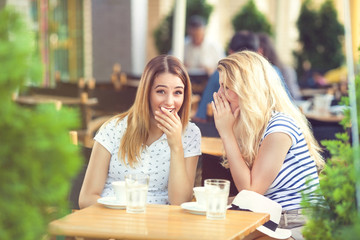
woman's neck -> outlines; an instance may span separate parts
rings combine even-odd
[[[157,123],[154,119],[150,124],[152,125],[150,127],[148,139],[146,141],[146,145],[149,146],[154,142],[160,138],[163,134],[163,133],[164,132],[157,127]]]

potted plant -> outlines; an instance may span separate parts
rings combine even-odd
[[[299,32],[299,38],[300,48],[293,53],[297,63],[297,72],[299,76],[299,83],[305,87],[312,87],[316,85],[311,74],[315,73],[322,74],[329,70],[337,68],[341,66],[344,60],[341,41],[344,34],[344,30],[342,24],[340,24],[337,18],[337,13],[332,0],[326,0],[321,6],[319,10],[313,8],[311,0],[305,0],[302,4],[299,17],[297,21],[297,25]]]
[[[249,0],[239,11],[233,18],[232,21],[232,25],[235,32],[242,30],[246,30],[254,32],[261,32],[266,33],[271,36],[272,34],[272,27],[271,25],[263,13],[262,13],[258,10],[254,1],[253,0]]]

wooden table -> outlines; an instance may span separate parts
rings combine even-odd
[[[97,103],[97,99],[95,98],[91,98],[87,99],[87,101],[83,103],[81,98],[60,96],[52,95],[48,95],[34,94],[36,95],[23,96],[19,96],[14,99],[17,103],[30,105],[34,105],[44,103],[49,103],[58,101],[65,105],[78,105],[84,103],[82,104],[91,105],[96,105]]]
[[[73,236],[89,238],[110,239],[179,239],[183,240],[190,239],[241,239],[257,229],[256,228],[269,220],[269,214],[248,212],[244,211],[228,210],[225,220],[209,220],[203,215],[194,215],[183,210],[180,206],[160,205],[147,205],[146,213],[142,214],[134,214],[126,213],[126,210],[109,209],[99,204],[95,204],[87,208],[72,213],[61,219],[53,221],[49,224],[49,233],[52,235]]]
[[[334,115],[330,113],[320,113],[312,111],[310,111],[305,113],[306,118],[318,121],[325,122],[337,123],[341,121],[344,117],[345,116],[341,114],[339,115]]]
[[[222,156],[224,151],[223,148],[223,144],[221,139],[220,138],[210,137],[202,137],[201,140],[201,152],[205,154],[208,154],[216,156]]]
[[[304,88],[306,89],[301,89],[301,92],[302,96],[307,98],[309,97],[313,97],[318,94],[326,94],[328,92],[328,88]]]

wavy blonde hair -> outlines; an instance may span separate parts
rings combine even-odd
[[[324,160],[320,153],[321,149],[318,143],[313,136],[309,123],[306,118],[301,112],[293,103],[288,96],[276,71],[268,61],[259,54],[251,51],[242,51],[230,55],[218,62],[218,70],[224,85],[225,93],[227,88],[233,91],[238,95],[239,99],[240,114],[234,127],[234,130],[241,153],[249,168],[252,168],[253,163],[259,150],[260,142],[266,127],[274,111],[285,113],[293,118],[302,130],[311,155],[313,158],[319,170],[324,166]],[[223,165],[228,167],[226,156]]]
[[[123,119],[127,116],[127,127],[121,141],[118,153],[121,160],[125,163],[126,156],[130,166],[134,167],[139,161],[141,153],[145,147],[146,142],[149,136],[150,122],[152,115],[150,104],[150,94],[153,83],[157,76],[163,73],[170,73],[180,78],[184,85],[184,101],[178,113],[184,130],[188,124],[191,107],[191,100],[192,92],[190,80],[187,72],[183,64],[175,57],[168,55],[159,55],[148,62],[141,77],[134,103],[129,110],[113,117],[108,122],[115,118],[119,121]]]

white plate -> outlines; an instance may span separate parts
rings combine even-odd
[[[181,208],[190,213],[200,215],[206,215],[206,208],[197,204],[197,202],[185,202],[185,203],[180,204]],[[231,208],[231,205],[228,205],[227,207],[228,209]]]
[[[105,207],[115,209],[126,209],[126,203],[118,202],[115,197],[102,197],[97,200],[97,202],[104,205]]]
[[[206,208],[201,206],[196,203],[198,202],[186,202],[181,204],[181,208],[185,210],[190,213],[200,215],[206,215]]]

